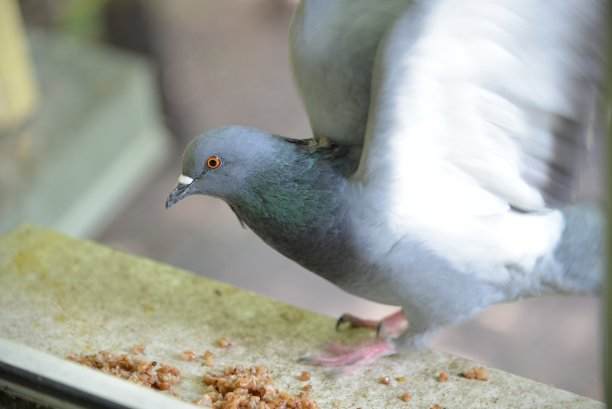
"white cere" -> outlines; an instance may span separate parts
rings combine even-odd
[[[184,185],[188,185],[192,183],[194,179],[188,176],[184,175],[180,175],[178,179],[178,183]]]

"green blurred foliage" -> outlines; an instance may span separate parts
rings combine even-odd
[[[111,0],[20,0],[20,3],[26,24],[35,27],[58,30],[77,37],[82,38],[95,40],[103,38],[104,32],[104,17],[105,9]]]
[[[103,16],[104,10],[109,0],[61,0],[61,5],[59,19],[58,23],[61,30],[79,37],[94,38],[100,38],[103,33]]]

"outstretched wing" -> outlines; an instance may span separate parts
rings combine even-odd
[[[436,207],[472,215],[494,214],[510,207],[529,212],[572,203],[583,181],[585,164],[596,152],[603,135],[599,119],[602,70],[602,49],[606,11],[603,0],[567,0],[545,1],[521,0],[434,0],[418,2],[417,9],[397,20],[381,48],[374,74],[374,92],[363,155],[357,175],[363,183],[379,186],[397,209],[406,206]]]
[[[326,139],[338,144],[362,145],[369,107],[372,69],[377,48],[383,35],[410,2],[409,0],[301,0],[293,20],[290,35],[290,49],[294,75],[309,117],[314,135],[317,140]]]

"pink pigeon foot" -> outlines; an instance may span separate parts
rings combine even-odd
[[[315,356],[302,358],[302,360],[315,365],[335,368],[339,369],[343,372],[351,373],[376,360],[382,357],[397,353],[396,352],[394,345],[388,341],[378,339],[369,342],[359,347],[353,348],[347,347],[337,344],[332,344],[328,349],[332,356]]]
[[[377,337],[390,337],[392,338],[400,334],[406,327],[408,323],[404,317],[403,310],[400,310],[386,317],[379,321],[363,319],[350,314],[344,314],[337,320],[336,329],[339,329],[342,324],[347,323],[353,328],[366,328],[376,330]]]

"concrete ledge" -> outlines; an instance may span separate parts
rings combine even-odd
[[[335,332],[333,320],[245,291],[174,268],[113,250],[90,242],[77,240],[34,226],[24,226],[0,238],[0,334],[7,339],[59,357],[72,353],[91,353],[101,350],[129,352],[134,344],[146,344],[146,356],[178,366],[185,378],[177,391],[186,402],[194,402],[205,391],[201,379],[207,368],[181,359],[181,351],[191,350],[201,354],[207,349],[216,353],[216,368],[228,365],[265,365],[271,368],[274,381],[278,388],[297,394],[303,384],[296,379],[304,369],[311,373],[312,395],[322,408],[429,408],[436,404],[446,408],[603,408],[602,403],[490,368],[491,380],[484,382],[460,378],[460,373],[476,365],[472,362],[435,351],[387,357],[355,375],[333,376],[325,369],[305,365],[295,360],[305,353],[316,353],[328,342],[352,343],[371,337],[370,333],[363,331]],[[226,336],[234,345],[228,349],[217,348],[216,339]],[[436,376],[441,372],[448,374],[448,382],[438,382]],[[388,386],[377,381],[382,375],[393,378]],[[405,392],[410,392],[411,400],[404,403],[399,397]],[[395,382],[394,377],[406,377],[406,383]]]

